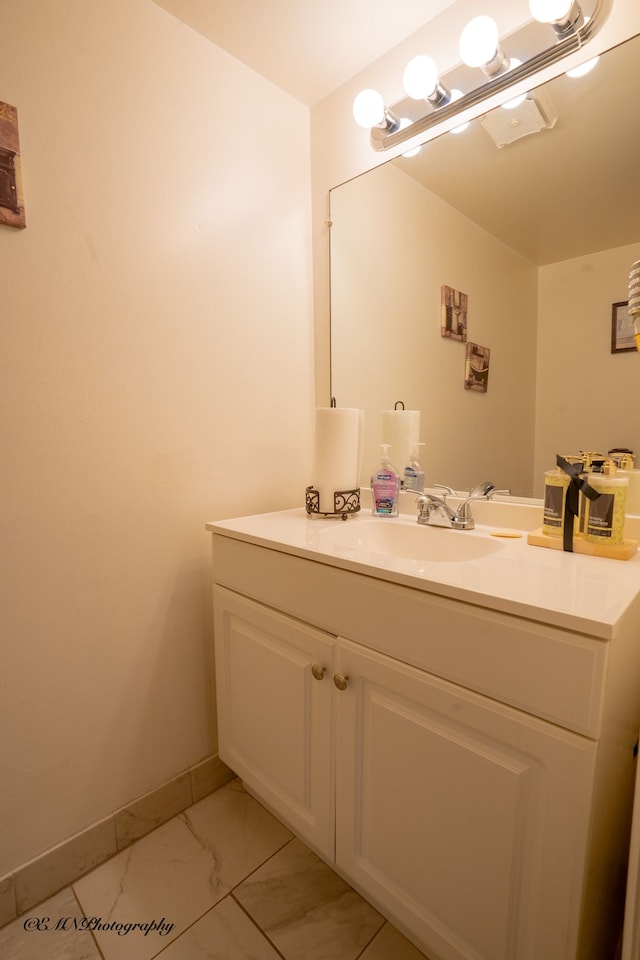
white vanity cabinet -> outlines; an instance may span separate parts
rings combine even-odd
[[[624,860],[629,824],[629,793],[635,773],[631,747],[622,735],[631,698],[603,640],[451,600],[221,534],[213,530],[216,679],[220,754],[248,788],[404,932],[432,960],[613,960],[618,934],[617,900],[623,896]],[[609,695],[616,695],[610,724],[606,718]]]

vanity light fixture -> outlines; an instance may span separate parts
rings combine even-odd
[[[550,24],[560,40],[577,33],[580,28],[584,26],[585,20],[582,10],[577,0],[529,0],[530,13],[538,22]]]
[[[400,129],[400,121],[398,117],[386,108],[383,98],[379,92],[369,88],[360,92],[354,100],[353,109],[354,118],[359,125],[365,128],[377,128],[386,133],[393,133]]]
[[[528,93],[526,92],[506,102],[501,105],[503,109],[510,110],[514,109],[521,105],[528,97]],[[510,62],[510,69],[520,66],[522,61],[513,57]]]
[[[462,61],[468,66],[481,69],[486,76],[491,79],[508,70],[511,64],[500,45],[498,28],[496,22],[490,17],[482,15],[471,20],[464,29],[459,39],[459,50]]]
[[[449,132],[457,135],[463,132],[470,126],[470,122],[466,122],[451,129]],[[451,92],[451,102],[454,103],[461,99],[463,95],[462,91],[454,88]]]
[[[418,55],[411,60],[405,69],[403,78],[405,91],[410,98],[418,100],[423,99],[428,101],[432,106],[437,108],[447,104],[451,101],[451,93],[440,81],[436,64],[432,58],[426,55]]]
[[[371,147],[380,151],[394,148],[420,135],[518,84],[522,88],[525,81],[561,59],[582,49],[587,41],[600,29],[615,0],[579,0],[588,7],[589,15],[585,15],[577,0],[529,0],[531,14],[535,23],[530,20],[509,36],[509,45],[516,49],[529,51],[524,62],[509,58],[501,47],[498,26],[492,18],[484,15],[476,17],[467,24],[460,37],[459,48],[464,67],[479,68],[484,75],[484,80],[471,89],[456,95],[447,82],[464,87],[468,80],[468,74],[463,78],[456,66],[448,77],[441,78],[432,57],[422,54],[413,58],[404,71],[405,91],[412,100],[425,100],[430,107],[422,116],[404,102],[386,108],[382,95],[372,90],[361,91],[354,103],[354,116],[360,125],[370,130]],[[551,24],[556,39],[541,49],[539,22]],[[529,98],[526,92],[503,103],[508,110],[521,105]],[[460,132],[467,124],[450,126],[450,132]],[[411,123],[400,122],[400,116],[411,116]]]
[[[421,150],[421,145],[410,149],[401,155],[405,158],[411,158],[419,154]],[[411,120],[405,117],[400,119],[399,126],[399,130],[403,130],[410,126],[411,126]]]

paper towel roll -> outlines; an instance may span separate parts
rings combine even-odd
[[[409,458],[413,445],[420,441],[420,410],[400,410],[382,411],[382,435],[381,442],[390,444],[390,450],[389,455],[391,463],[401,474]]]
[[[626,514],[640,515],[640,470],[618,470],[616,476],[628,479],[628,487],[626,505]]]
[[[319,493],[319,508],[321,513],[334,512],[334,492],[352,490],[358,487],[358,465],[360,453],[360,425],[363,418],[363,411],[353,408],[329,408],[316,408],[315,415],[315,434],[312,485]]]

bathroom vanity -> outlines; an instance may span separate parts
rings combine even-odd
[[[634,748],[640,723],[640,557],[624,562],[567,554],[528,546],[526,536],[496,537],[512,519],[500,514],[501,504],[485,504],[476,529],[464,532],[417,526],[414,516],[376,520],[364,512],[346,521],[308,517],[302,509],[212,523],[216,676],[220,756],[243,780],[246,787],[434,960],[604,960],[615,956],[621,926],[635,767]]]

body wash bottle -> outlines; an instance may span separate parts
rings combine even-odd
[[[381,444],[382,454],[381,460],[371,476],[372,512],[373,516],[392,517],[398,516],[399,511],[398,502],[400,486],[400,478],[398,472],[391,464],[389,458],[389,444]]]
[[[419,447],[425,444],[420,442],[413,445],[408,461],[404,468],[403,489],[413,491],[420,493],[424,493],[424,469],[418,457],[419,451]]]

